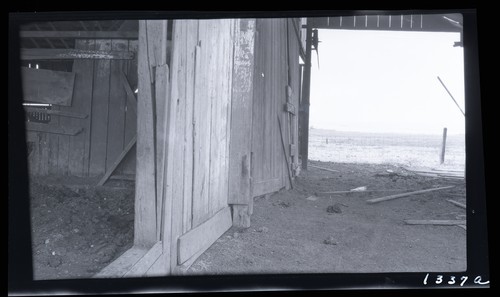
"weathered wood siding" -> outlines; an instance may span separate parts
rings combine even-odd
[[[87,117],[82,118],[70,117],[52,114],[50,125],[83,129],[76,135],[60,135],[52,133],[27,131],[31,149],[29,157],[30,175],[42,175],[53,174],[60,175],[93,176],[103,175],[113,163],[136,133],[136,100],[127,96],[124,89],[121,77],[123,71],[133,89],[137,86],[137,58],[133,60],[120,60],[94,59],[74,60],[73,71],[75,77],[73,95],[70,106],[52,105],[53,110],[73,113]],[[125,50],[137,52],[137,40],[107,40],[103,39],[93,40],[78,39],[75,44],[75,49],[90,50]],[[115,172],[117,174],[135,174],[135,148],[132,148]]]

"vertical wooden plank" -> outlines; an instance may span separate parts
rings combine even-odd
[[[210,115],[209,111],[211,107],[208,93],[209,81],[214,79],[214,75],[208,71],[208,64],[211,59],[211,51],[214,45],[209,35],[209,21],[205,20],[199,20],[198,34],[200,42],[196,49],[195,81],[194,118],[193,122],[194,128],[194,152],[193,165],[194,169],[193,186],[193,213],[192,226],[195,227],[208,218],[209,176],[210,146]]]
[[[39,133],[40,137],[39,146],[39,174],[43,176],[48,174],[49,172],[48,167],[49,169],[49,154],[48,137],[48,133]]]
[[[49,157],[48,168],[48,173],[51,174],[59,174],[58,169],[58,155],[59,141],[58,135],[54,134],[48,134]],[[59,119],[60,117],[55,115],[51,115],[51,124],[58,125],[59,125]],[[60,108],[57,106],[53,105],[52,108],[53,110],[57,110]]]
[[[254,72],[252,68],[256,67],[254,59],[255,29],[255,19],[240,19],[235,22],[235,38],[234,55],[233,59],[234,63],[232,76],[231,115],[231,121],[229,155],[229,191],[228,202],[232,204],[248,204],[250,199],[250,154],[252,143],[252,100],[253,92],[252,85]]]
[[[221,126],[221,129],[223,149],[221,153],[221,172],[222,174],[220,195],[218,198],[217,212],[228,205],[229,187],[229,147],[231,139],[231,115],[232,93],[232,80],[234,45],[234,25],[237,20],[228,20],[224,20],[224,47],[225,51],[222,57],[225,59],[223,64],[224,66],[223,72],[225,73],[223,82],[222,97],[223,99],[221,108],[223,122]]]
[[[161,195],[164,185],[164,166],[161,166],[165,159],[165,136],[167,125],[165,125],[167,112],[168,112],[166,104],[169,97],[169,69],[167,65],[156,66],[155,76],[156,74],[155,83],[155,90],[157,102],[162,100],[165,104],[158,105],[162,110],[157,109],[157,128],[157,143],[156,170],[157,170],[156,174],[157,178],[156,189],[157,193],[156,202],[157,226],[161,226],[161,215],[163,200],[163,196]],[[157,238],[159,241],[160,232],[160,228],[157,228]],[[161,135],[158,134],[161,131]]]
[[[126,103],[125,124],[125,139],[124,143],[128,143],[137,132],[137,99],[127,97]],[[127,60],[127,70],[125,73],[128,81],[133,91],[137,90],[137,54],[138,40],[128,40],[128,50],[135,53],[133,60]],[[135,147],[130,152],[128,156],[123,160],[123,166],[120,168],[122,173],[127,174],[131,174],[135,173],[136,162],[136,158]]]
[[[39,164],[40,166],[39,157],[39,144],[40,140],[39,133],[37,132],[30,131],[26,131],[27,141],[27,143],[31,143],[31,153],[27,152],[29,153],[28,158],[29,174],[30,176],[39,174]]]
[[[134,244],[146,246],[152,245],[156,240],[156,200],[155,161],[153,103],[153,91],[152,89],[148,55],[148,39],[153,38],[147,35],[147,21],[140,20],[139,25],[138,75],[138,82],[139,86],[137,112],[137,142],[136,149],[137,153],[135,213],[134,228]]]
[[[195,51],[198,40],[198,22],[189,20],[186,23],[188,33],[186,37],[186,47],[185,51],[187,56],[186,65],[186,105],[184,130],[184,146],[185,150],[184,165],[184,176],[183,180],[184,184],[183,224],[182,233],[184,233],[191,229],[192,225],[192,211],[193,189],[193,159],[194,155],[193,148],[193,112],[195,81],[195,67],[196,53]]]
[[[106,169],[107,144],[108,134],[108,114],[110,91],[110,78],[111,74],[110,70],[111,62],[110,60],[95,60],[94,76],[93,97],[90,118],[91,116],[91,127],[89,172],[89,175],[93,176],[97,175],[104,174]],[[102,39],[100,40],[96,40],[96,50],[100,50],[107,51],[111,50],[111,40]]]
[[[123,150],[124,146],[125,114],[126,93],[122,85],[121,78],[121,74],[124,69],[126,62],[121,60],[112,60],[110,67],[110,80],[109,109],[108,114],[109,118],[108,123],[108,131],[106,157],[106,171],[110,167]],[[111,50],[123,51],[128,49],[128,41],[115,39],[111,41]]]
[[[212,216],[215,212],[219,187],[220,180],[222,177],[220,175],[220,157],[221,137],[220,133],[221,117],[220,107],[222,103],[220,93],[220,81],[224,79],[221,72],[221,53],[223,48],[221,45],[222,40],[221,35],[220,20],[214,20],[208,22],[207,26],[209,26],[210,30],[207,37],[213,42],[213,47],[209,50],[213,51],[213,58],[208,61],[208,71],[211,73],[217,73],[218,75],[210,79],[209,78],[208,93],[209,91],[208,97],[210,101],[210,144],[209,167],[209,183],[208,206],[208,217]]]
[[[73,98],[71,109],[70,111],[89,115],[91,106],[92,98],[93,70],[93,60],[87,60],[83,59],[74,61],[73,72],[76,73]],[[88,172],[88,158],[86,148],[86,143],[88,139],[87,135],[89,132],[88,126],[89,116],[86,119],[70,118],[70,124],[75,127],[82,127],[84,128],[82,132],[74,136],[70,136],[69,153],[69,174],[77,176],[85,176]],[[95,40],[75,40],[75,49],[82,49],[95,50]]]

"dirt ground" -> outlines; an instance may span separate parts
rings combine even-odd
[[[465,180],[447,179],[418,176],[395,166],[386,165],[344,164],[321,162],[310,162],[312,164],[340,171],[335,173],[313,168],[301,173],[293,190],[278,192],[266,198],[256,198],[250,229],[231,228],[192,265],[188,272],[192,274],[286,273],[359,272],[412,272],[466,271],[466,231],[458,226],[406,225],[404,219],[465,219],[465,210],[445,200],[450,199],[465,203]],[[372,204],[365,203],[369,198],[455,184],[454,188]],[[350,190],[364,185],[369,190],[401,189],[393,192],[362,192],[316,197],[315,192]]]
[[[99,271],[132,246],[133,236],[134,204],[134,184],[129,182],[109,181],[106,186],[94,187],[98,180],[79,178],[63,178],[52,177],[48,178],[35,178],[30,182],[31,205],[32,241],[34,280],[49,279],[89,278]]]
[[[293,190],[279,192],[267,197],[256,197],[251,227],[246,229],[231,228],[192,265],[187,273],[194,274],[355,272],[450,271],[466,270],[466,231],[458,226],[425,226],[405,225],[404,219],[465,219],[465,210],[445,201],[451,199],[465,203],[465,181],[418,176],[392,165],[344,164],[311,161],[311,164],[338,170],[336,173],[313,168],[300,174]],[[91,186],[98,182],[90,179],[52,177],[32,179],[30,189],[31,193],[32,241],[35,279],[89,278],[106,266],[132,246],[134,211],[134,182],[111,181],[102,187]],[[366,203],[366,199],[447,185],[456,185],[451,189],[433,192],[372,204]],[[362,192],[315,197],[314,192],[350,190],[364,185],[369,190],[399,189],[392,192]]]

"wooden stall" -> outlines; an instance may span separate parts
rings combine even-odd
[[[135,161],[136,109],[137,102],[133,92],[137,85],[137,33],[128,35],[128,39],[114,38],[114,32],[101,31],[98,39],[79,38],[80,35],[86,36],[91,34],[70,34],[66,31],[23,31],[21,36],[35,40],[42,37],[72,39],[75,48],[26,48],[22,50],[23,68],[23,88],[25,107],[27,114],[27,138],[29,150],[29,169],[31,175],[70,175],[84,177],[101,176],[112,170],[115,174],[126,175],[135,175]]]

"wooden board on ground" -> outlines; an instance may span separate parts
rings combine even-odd
[[[24,101],[28,101],[67,106],[71,106],[72,102],[75,77],[75,73],[59,71],[21,67],[22,80],[23,96]]]
[[[132,266],[129,271],[124,274],[124,277],[140,277],[145,276],[147,272],[151,267],[158,259],[162,253],[162,243],[163,242],[159,241],[145,253],[143,257]]]
[[[144,247],[133,246],[132,248],[128,250],[114,261],[103,269],[100,272],[93,276],[93,278],[115,278],[124,276],[143,256],[147,253],[149,249]]]
[[[466,205],[456,201],[449,199],[446,200],[451,203],[464,209],[466,209]]]
[[[310,167],[323,170],[326,171],[332,172],[336,173],[341,171],[331,169],[318,166],[313,165],[309,165],[309,167]]]
[[[178,263],[181,264],[188,260],[205,246],[213,244],[220,236],[230,228],[232,224],[230,208],[229,207],[225,207],[208,220],[179,238],[179,245]]]
[[[466,220],[404,220],[405,223],[409,225],[464,225],[466,224]]]
[[[447,186],[445,187],[441,187],[428,189],[410,192],[399,194],[388,196],[377,198],[367,200],[366,202],[371,204],[389,200],[391,200],[404,197],[426,193],[434,191],[443,190],[453,188],[456,186]]]

